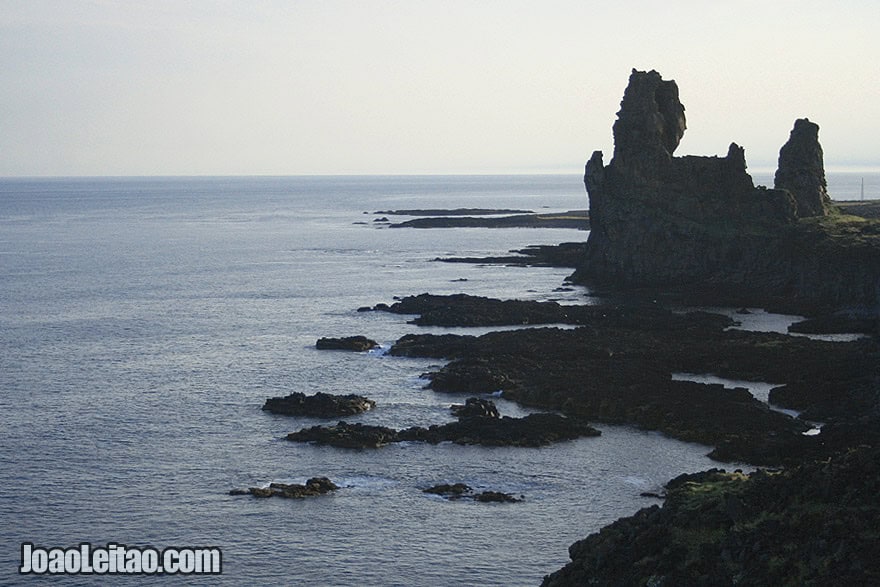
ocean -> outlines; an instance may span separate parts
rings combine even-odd
[[[3,434],[0,473],[0,583],[18,583],[22,542],[48,548],[116,544],[143,547],[220,547],[223,575],[207,577],[166,576],[162,580],[195,584],[448,585],[533,585],[568,561],[568,545],[616,519],[660,501],[640,496],[679,474],[718,466],[705,456],[710,448],[623,426],[597,425],[603,435],[541,448],[499,448],[405,443],[374,450],[346,450],[287,442],[286,433],[328,421],[272,415],[260,410],[266,398],[295,392],[359,393],[377,401],[376,409],[348,420],[401,428],[450,421],[449,405],[467,397],[429,392],[420,376],[440,362],[384,355],[395,339],[412,332],[483,333],[486,329],[423,328],[405,323],[409,317],[356,309],[420,292],[465,294],[582,303],[587,290],[558,291],[570,270],[441,263],[436,257],[496,255],[529,245],[586,240],[587,233],[568,229],[389,229],[374,221],[378,210],[413,208],[521,208],[554,212],[588,207],[579,175],[535,176],[407,176],[0,179],[0,406]],[[331,495],[302,500],[262,499],[228,495],[231,489],[303,480],[325,475],[342,487]],[[422,493],[421,489],[447,481],[524,496],[519,504],[490,504],[447,500]],[[368,353],[317,351],[317,338],[356,334],[379,340],[385,349]],[[69,584],[104,584],[107,576],[65,577]],[[523,416],[528,410],[498,399],[502,415]]]

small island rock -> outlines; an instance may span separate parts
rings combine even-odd
[[[456,483],[454,484],[439,484],[423,490],[423,493],[438,495],[450,500],[469,499],[479,502],[486,503],[515,503],[523,500],[506,493],[488,490],[480,493],[473,493],[473,489],[465,483]]]
[[[252,487],[246,490],[238,489],[231,490],[228,494],[233,496],[242,495],[250,495],[260,498],[276,497],[289,498],[302,498],[323,495],[338,489],[338,486],[327,477],[314,477],[307,480],[305,484],[294,484],[272,483],[267,488],[257,487]]]
[[[267,399],[262,409],[276,414],[296,416],[308,416],[324,418],[333,418],[358,414],[369,410],[375,407],[376,403],[368,398],[354,394],[342,395],[335,395],[322,392],[309,396],[299,392],[295,392],[283,397],[275,397]]]
[[[362,335],[357,336],[341,337],[342,338],[324,337],[320,338],[316,343],[316,348],[320,350],[346,350],[358,352],[364,352],[375,348],[380,347],[379,343]]]

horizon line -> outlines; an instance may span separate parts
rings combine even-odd
[[[101,175],[91,174],[61,175],[0,175],[0,180],[105,179],[155,179],[220,178],[263,178],[322,177],[448,177],[452,176],[465,177],[543,176],[583,176],[583,171],[539,170],[541,171],[475,172],[361,172],[342,173],[340,172],[316,173],[238,173],[146,174],[105,174]],[[833,165],[825,167],[825,173],[880,173],[880,165],[854,164],[856,165]],[[755,165],[747,167],[747,172],[772,173],[776,171],[776,166]]]

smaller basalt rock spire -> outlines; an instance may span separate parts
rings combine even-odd
[[[827,215],[831,204],[824,173],[823,152],[818,140],[819,126],[805,118],[796,120],[788,142],[781,148],[775,178],[775,188],[787,190],[793,195],[797,204],[798,217],[820,216]]]

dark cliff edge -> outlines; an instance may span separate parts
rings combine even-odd
[[[543,587],[594,585],[612,586],[647,585],[764,586],[799,585],[875,585],[880,583],[880,529],[876,522],[880,514],[876,493],[880,490],[880,452],[873,448],[861,447],[822,461],[816,461],[778,472],[757,471],[749,476],[716,470],[678,477],[667,484],[667,498],[663,507],[654,506],[617,521],[570,547],[571,563],[544,579]]]
[[[720,292],[754,305],[785,305],[816,310],[846,309],[877,313],[880,294],[880,223],[840,213],[826,192],[822,150],[818,140],[819,126],[805,118],[796,121],[788,142],[781,148],[774,189],[756,187],[747,171],[744,149],[732,142],[726,156],[673,156],[687,125],[676,82],[663,80],[658,72],[632,71],[613,130],[615,143],[613,159],[606,165],[600,150],[593,153],[585,168],[585,184],[589,195],[591,226],[586,258],[573,277],[574,281],[601,287],[625,288],[656,287],[693,291]]]
[[[781,148],[774,189],[755,186],[746,169],[744,148],[733,143],[724,157],[673,156],[687,125],[675,82],[663,80],[658,72],[633,71],[614,125],[614,156],[606,166],[601,152],[594,152],[584,171],[590,202],[591,231],[584,260],[571,279],[608,293],[647,293],[656,298],[668,296],[718,304],[731,302],[826,315],[832,328],[844,319],[867,318],[876,334],[880,306],[880,221],[847,214],[855,205],[835,206],[827,192],[818,125],[805,118],[797,120],[787,143]],[[774,342],[762,345],[766,366],[777,365],[790,385],[771,391],[770,401],[801,407],[804,417],[821,417],[825,425],[807,450],[792,450],[796,443],[783,446],[775,458],[786,467],[746,475],[715,470],[677,478],[668,484],[664,503],[640,510],[571,545],[569,564],[544,578],[544,586],[605,585],[864,585],[880,583],[880,508],[876,497],[880,483],[880,377],[875,359],[835,343],[811,356],[795,348],[787,358],[770,356],[779,349]],[[828,359],[837,352],[846,364],[832,386],[822,383],[834,369]],[[704,370],[723,370],[729,363],[730,353],[722,350]],[[835,422],[844,404],[848,415]],[[724,450],[744,448],[735,441]],[[802,368],[808,363],[815,369],[808,375]],[[877,336],[865,345],[876,348]],[[769,447],[763,440],[750,446]]]

